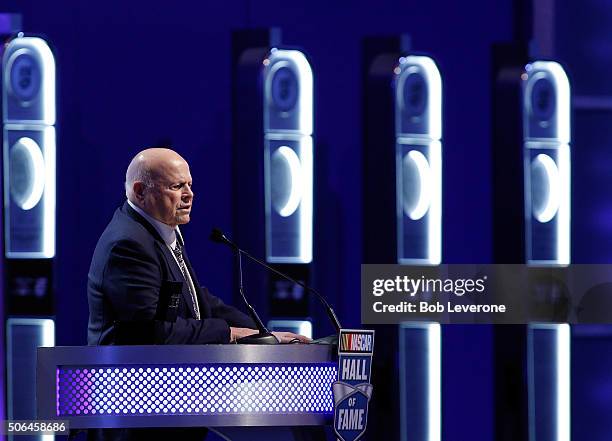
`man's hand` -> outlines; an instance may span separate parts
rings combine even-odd
[[[230,343],[232,343],[241,338],[244,337],[258,333],[258,331],[254,329],[246,328],[234,327],[230,327]]]
[[[297,334],[290,332],[286,332],[276,331],[271,333],[278,339],[280,343],[310,343],[312,340],[309,338],[302,335]]]
[[[271,333],[277,338],[280,343],[310,343],[312,340],[307,337],[298,334],[287,332],[276,331]],[[258,331],[253,329],[248,328],[230,327],[230,342],[234,342],[239,339],[243,337],[249,336],[258,333]]]

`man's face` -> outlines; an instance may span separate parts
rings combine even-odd
[[[173,227],[177,225],[185,224],[190,221],[190,215],[194,194],[192,190],[192,178],[190,174],[188,163],[181,159],[174,159],[163,164],[159,168],[156,172],[153,178],[154,186],[146,190],[144,198],[145,211],[154,218],[164,223]]]

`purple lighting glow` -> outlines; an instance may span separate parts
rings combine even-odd
[[[264,365],[203,364],[174,366],[162,365],[136,365],[129,367],[111,367],[60,366],[57,370],[57,416],[100,415],[129,415],[137,413],[143,415],[254,414],[295,413],[310,413],[331,414],[333,410],[331,384],[337,379],[337,367],[333,362],[307,365],[276,364]]]

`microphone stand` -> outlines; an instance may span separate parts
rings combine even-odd
[[[219,228],[213,228],[210,236],[210,240],[227,245],[237,253],[239,268],[239,286],[240,292],[251,316],[257,325],[259,331],[259,335],[250,336],[241,339],[237,342],[242,343],[242,340],[252,338],[262,338],[265,342],[266,334],[270,334],[261,321],[254,309],[248,302],[244,293],[242,283],[242,270],[241,255],[243,254],[248,258],[281,277],[303,288],[308,292],[314,293],[325,307],[327,314],[337,333],[326,337],[315,340],[311,343],[318,344],[326,344],[337,345],[340,332],[342,327],[333,309],[322,295],[318,291],[291,277],[277,270],[263,261],[251,255],[225,236],[225,235]]]
[[[291,277],[277,270],[263,261],[251,255],[247,252],[240,249],[240,252],[248,258],[281,277],[303,288],[307,291],[314,293],[324,305],[328,316],[334,327],[338,335],[339,335],[341,329],[341,325],[333,309],[322,295],[318,291]],[[324,338],[328,340],[328,337]]]
[[[278,340],[265,326],[254,309],[247,300],[244,291],[243,281],[242,260],[241,258],[242,254],[242,250],[236,248],[236,255],[238,264],[239,276],[239,291],[247,308],[248,313],[255,323],[259,333],[237,339],[235,343],[242,344],[279,344]]]

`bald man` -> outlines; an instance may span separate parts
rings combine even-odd
[[[189,222],[193,200],[192,179],[187,162],[177,153],[169,149],[153,148],[138,153],[127,168],[125,185],[127,200],[116,212],[100,238],[94,252],[88,276],[89,321],[88,345],[121,344],[192,344],[227,343],[256,332],[254,323],[248,316],[209,293],[206,288],[201,287],[185,250],[185,245],[178,226]],[[274,333],[281,342],[288,342],[296,339],[305,342],[307,338],[290,333]]]

